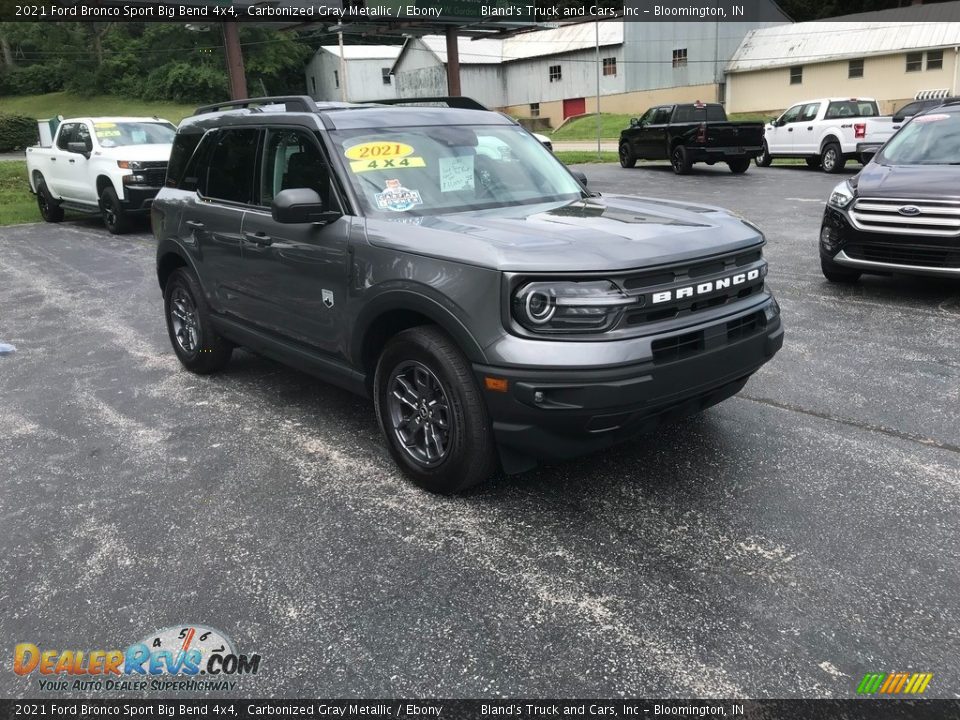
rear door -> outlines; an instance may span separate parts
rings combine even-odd
[[[794,135],[794,147],[796,152],[811,155],[819,155],[819,135],[816,129],[816,122],[822,103],[818,102],[805,104],[801,110]]]
[[[243,215],[253,205],[257,157],[261,130],[256,128],[230,128],[208,133],[195,152],[184,174],[181,189],[194,190],[186,199],[181,216],[180,237],[195,250],[200,259],[198,266],[204,288],[220,312],[238,314],[243,285],[243,269],[241,249]]]
[[[274,128],[266,131],[261,167],[257,207],[245,214],[242,229],[244,271],[243,315],[260,328],[324,353],[345,355],[345,312],[350,261],[348,249],[351,218],[343,215],[329,224],[282,224],[273,220],[269,206],[276,194],[285,189],[308,188],[317,191],[328,210],[344,211],[329,162],[315,134],[301,128]]]

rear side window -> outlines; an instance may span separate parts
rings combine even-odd
[[[249,129],[234,128],[219,131],[211,156],[204,195],[211,198],[244,204],[252,204],[254,195],[254,185],[256,162],[260,133],[259,129]]]
[[[178,187],[189,160],[203,136],[202,133],[181,133],[176,135],[173,144],[167,170],[166,187]]]

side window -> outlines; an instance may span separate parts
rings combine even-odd
[[[201,195],[205,194],[209,160],[213,148],[216,143],[218,133],[214,130],[203,135],[199,145],[186,160],[187,164],[180,178],[178,178],[168,171],[168,182],[176,182],[179,189],[191,192],[199,191]],[[171,157],[171,169],[172,167],[173,157]]]
[[[260,133],[258,129],[233,128],[219,131],[210,159],[205,191],[200,190],[206,197],[244,204],[251,204],[253,200],[253,191],[256,161]]]
[[[77,135],[76,140],[78,142],[83,142],[88,152],[92,150],[92,141],[90,131],[85,123],[81,123],[77,125],[76,130]]]
[[[651,124],[656,113],[656,108],[650,108],[640,117],[639,122],[645,124]]]
[[[820,103],[811,103],[804,106],[801,117],[801,121],[811,121],[815,120],[820,108]]]
[[[803,107],[801,104],[790,108],[781,117],[781,121],[785,124],[798,121]]]
[[[63,125],[58,136],[57,147],[62,150],[68,150],[68,143],[76,141],[77,123],[69,123]]]
[[[672,107],[663,107],[659,108],[658,107],[651,124],[669,124]]]
[[[326,206],[336,206],[336,199],[331,190],[331,175],[329,166],[317,144],[309,135],[301,131],[282,129],[268,130],[265,148],[260,187],[260,205],[268,206],[281,190],[296,188],[307,188],[315,190],[321,197]]]

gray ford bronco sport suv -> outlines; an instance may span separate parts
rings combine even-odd
[[[377,417],[393,458],[410,478],[432,492],[454,493],[488,477],[500,467],[509,474],[529,469],[539,461],[574,457],[701,410],[732,396],[783,344],[779,307],[765,284],[764,236],[756,227],[721,209],[665,200],[593,194],[527,131],[497,112],[453,108],[318,104],[305,97],[256,99],[201,108],[179,126],[165,184],[152,206],[152,226],[158,241],[157,268],[170,340],[181,363],[198,374],[220,370],[237,344],[373,398]]]

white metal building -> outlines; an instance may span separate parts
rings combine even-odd
[[[400,45],[345,45],[341,63],[341,48],[336,45],[320,47],[305,68],[307,91],[314,100],[359,101],[389,99],[397,97],[395,83],[390,71],[401,49]]]
[[[942,91],[956,96],[960,91],[960,2],[947,2],[848,16],[827,22],[811,22],[757,29],[748,33],[726,68],[727,110],[734,112],[773,112],[808,98],[830,96],[872,97],[880,101],[881,110],[888,112],[925,91]]]

